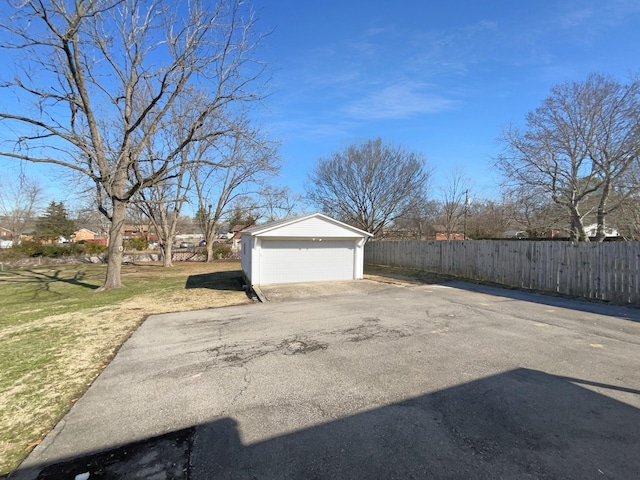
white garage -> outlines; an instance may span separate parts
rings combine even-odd
[[[249,228],[241,232],[241,262],[244,273],[251,285],[361,279],[363,275],[363,261],[364,245],[370,234],[319,213],[277,221]]]

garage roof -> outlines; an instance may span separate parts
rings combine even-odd
[[[258,236],[278,236],[307,237],[318,236],[358,238],[359,237],[371,237],[374,235],[329,217],[320,213],[314,213],[308,215],[293,217],[281,220],[270,222],[243,230],[241,235]]]

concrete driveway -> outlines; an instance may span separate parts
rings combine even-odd
[[[457,283],[442,285],[395,285],[364,280],[342,284],[286,286],[263,292],[279,302],[150,317],[135,333],[84,396],[11,478],[70,478],[88,471],[90,478],[202,479],[271,478],[405,478],[530,479],[546,478],[605,479],[637,478],[640,466],[640,311]]]

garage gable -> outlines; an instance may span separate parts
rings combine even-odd
[[[248,234],[260,237],[297,238],[321,237],[338,238],[366,238],[371,236],[371,234],[326,216],[319,213],[273,222],[260,226],[253,227],[242,232],[244,234]]]

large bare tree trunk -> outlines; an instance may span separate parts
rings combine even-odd
[[[103,286],[97,290],[100,291],[122,287],[121,276],[121,269],[124,250],[123,244],[125,223],[126,210],[127,204],[114,198],[112,202],[113,211],[111,224],[109,232],[108,260],[106,277]]]
[[[589,237],[585,234],[584,225],[583,221],[576,207],[570,205],[571,224],[570,237],[570,241],[585,242],[589,242]]]
[[[214,261],[215,259],[213,253],[214,242],[207,240],[206,249],[206,262],[209,263]]]
[[[605,225],[607,213],[607,201],[609,197],[611,189],[611,181],[607,177],[603,183],[602,190],[599,201],[597,211],[597,230],[595,240],[597,242],[603,242],[606,237]]]
[[[166,267],[173,267],[172,258],[172,249],[173,245],[172,244],[171,238],[170,236],[166,243],[162,246],[163,256],[163,266]]]

